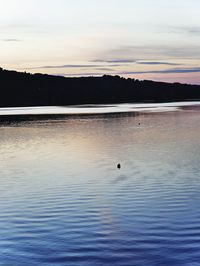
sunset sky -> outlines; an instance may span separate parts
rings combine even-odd
[[[176,81],[200,84],[200,0],[170,0],[166,1],[158,0],[52,0],[0,0],[0,66],[4,68],[35,73],[36,72],[68,76],[115,74],[132,78],[160,80],[172,82]]]

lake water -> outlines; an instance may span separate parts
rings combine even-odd
[[[97,107],[93,106],[73,107],[78,116],[69,116],[52,119],[45,118],[16,122],[14,120],[0,123],[0,265],[5,266],[65,265],[70,266],[94,266],[99,265],[136,266],[172,265],[200,266],[200,103],[187,104],[144,105],[139,107],[131,105],[127,106]],[[79,115],[81,108],[89,114],[91,108],[96,110],[100,108],[114,108],[116,112],[105,111],[107,114]],[[27,108],[17,109],[8,108],[0,111],[2,115],[14,115],[18,112],[27,113]],[[29,114],[38,113],[35,108],[29,108]],[[42,108],[42,114],[49,113],[50,108]],[[60,108],[54,106],[51,114]],[[117,163],[121,163],[121,170],[117,169]],[[122,113],[120,108],[130,108]]]

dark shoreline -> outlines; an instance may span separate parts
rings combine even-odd
[[[80,105],[125,103],[129,102],[136,103],[152,103],[190,101],[200,100],[200,85],[194,85],[175,83],[158,82],[147,80],[142,80],[127,78],[128,79],[118,76],[111,76],[105,75],[101,77],[92,77],[69,78],[44,74],[32,74],[5,70],[0,68],[0,107],[35,106],[59,106]]]

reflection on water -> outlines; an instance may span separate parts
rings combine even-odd
[[[0,265],[82,265],[192,265],[200,265],[200,214],[198,210],[200,203],[200,141],[199,137],[200,127],[200,114],[198,110],[189,109],[175,112],[129,114],[68,118],[60,120],[54,120],[26,122],[0,126]],[[117,169],[117,163],[121,163],[121,170]]]
[[[0,117],[5,116],[15,116],[17,119],[16,115],[22,115],[26,116],[31,115],[31,116],[36,115],[41,115],[45,116],[50,115],[56,116],[54,115],[66,115],[101,114],[121,113],[134,112],[153,112],[176,111],[183,108],[195,108],[193,107],[200,108],[200,101],[192,102],[179,102],[157,103],[147,103],[111,104],[100,105],[96,104],[92,105],[68,106],[51,106],[29,107],[20,107],[0,108]]]

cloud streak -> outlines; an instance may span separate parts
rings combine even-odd
[[[126,71],[119,73],[116,74],[122,74],[120,75],[127,74],[167,74],[184,73],[200,73],[200,67],[196,67],[198,68],[176,68],[160,70],[146,71]]]
[[[114,63],[116,64],[74,64],[58,65],[48,65],[32,67],[27,68],[25,68],[29,70],[40,69],[65,69],[70,68],[68,69],[73,68],[101,68],[105,70],[109,68],[110,71],[110,68],[108,67],[117,67],[125,65],[123,64],[118,64]],[[102,62],[104,62],[103,60]]]
[[[26,68],[29,69],[58,69],[73,68],[91,68],[102,67],[102,65],[98,64],[67,64],[65,65],[49,65],[36,67]]]
[[[5,38],[7,39],[2,39],[2,41],[7,42],[21,42],[22,40],[14,38]]]
[[[109,60],[101,59],[98,59],[90,61],[92,62],[107,63],[134,63],[137,61],[130,59],[113,59]]]
[[[150,71],[125,71],[109,73],[98,72],[74,73],[67,73],[59,74],[57,75],[70,76],[75,77],[75,76],[79,77],[84,76],[94,76],[111,75],[125,75],[150,74],[168,74],[185,73],[200,73],[200,67],[198,68],[177,68],[160,70]]]
[[[136,63],[140,61],[152,61],[165,62],[166,60],[167,64],[169,59],[172,60],[180,59],[195,59],[200,58],[200,51],[198,43],[194,43],[189,46],[183,43],[179,45],[172,44],[166,45],[167,44],[160,45],[154,44],[156,45],[126,45],[117,47],[114,49],[108,50],[103,52],[99,57],[102,58],[109,58],[109,60],[100,60],[103,62],[107,63],[116,61],[115,58],[122,58],[122,60],[117,60],[118,62],[131,63]],[[137,59],[133,60],[133,59],[129,60],[129,58],[135,58],[137,55]],[[125,60],[123,59],[126,58]]]
[[[106,60],[102,60],[98,59],[100,60],[95,60],[90,62],[99,62],[99,64],[74,64],[54,65],[46,65],[33,67],[25,68],[29,70],[40,69],[76,69],[74,68],[81,69],[81,68],[90,69],[90,68],[108,71],[113,71],[117,69],[112,69],[109,67],[121,67],[130,66],[131,64],[132,63],[136,65],[167,65],[171,66],[180,65],[180,64],[173,63],[160,61],[136,61],[125,59],[120,59]]]
[[[189,37],[193,36],[195,37],[195,36],[199,37],[200,35],[200,27],[196,26],[192,26],[188,27],[172,27],[171,30],[167,31],[168,33],[179,34],[187,34],[191,36]]]
[[[87,72],[85,73],[72,73],[58,74],[54,74],[57,75],[61,75],[67,77],[77,77],[92,76],[101,76],[105,75],[105,73],[99,72]]]
[[[172,66],[179,65],[181,64],[167,62],[157,61],[142,61],[140,62],[141,61],[137,62],[137,64],[142,65],[167,65]]]
[[[159,61],[143,61],[128,59],[113,59],[109,60],[101,59],[97,59],[92,61],[93,62],[98,62],[110,64],[111,63],[115,63],[119,64],[119,66],[128,64],[132,64],[149,65],[167,65],[171,66],[175,65],[179,65],[179,64],[167,62]]]

